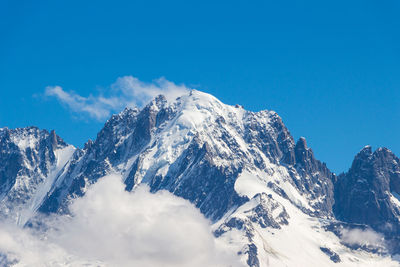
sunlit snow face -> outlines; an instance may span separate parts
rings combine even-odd
[[[90,189],[84,197],[74,201],[70,208],[73,216],[66,216],[49,219],[45,222],[52,228],[41,236],[26,230],[22,230],[14,226],[3,224],[0,228],[0,251],[8,256],[9,260],[16,259],[23,266],[35,265],[80,264],[89,263],[94,265],[121,266],[238,266],[235,254],[216,244],[209,223],[198,210],[187,201],[174,196],[166,191],[151,194],[146,186],[141,186],[133,193],[126,192],[119,176],[111,175],[102,179]]]

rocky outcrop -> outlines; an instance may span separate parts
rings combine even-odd
[[[57,162],[57,158],[56,151],[67,147],[66,143],[52,131],[41,130],[36,127],[29,127],[25,128],[12,129],[4,128],[0,129],[0,214],[11,218],[18,221],[18,210],[25,204],[30,202],[36,190],[46,179]]]
[[[315,209],[316,216],[333,217],[332,208],[334,203],[333,184],[336,178],[334,173],[331,172],[326,165],[315,158],[312,149],[307,147],[306,139],[302,136],[296,144],[294,149],[295,161],[294,167],[301,178],[299,179],[294,178],[293,180],[299,190],[305,194],[309,194],[311,199],[316,200],[311,202],[312,207]]]
[[[339,176],[335,186],[335,201],[334,210],[336,217],[340,220],[347,222],[367,225],[371,227],[375,230],[384,233],[388,237],[400,234],[400,227],[399,218],[400,214],[399,197],[400,189],[399,185],[400,181],[400,161],[391,151],[385,148],[380,148],[373,152],[370,146],[366,146],[355,157],[350,170],[346,173]]]

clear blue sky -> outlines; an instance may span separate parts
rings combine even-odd
[[[57,85],[83,96],[96,93],[99,88],[107,88],[119,77],[132,74],[145,82],[163,76],[171,81],[188,85],[212,94],[227,104],[241,103],[248,110],[272,109],[279,113],[295,138],[305,136],[317,156],[336,172],[347,170],[355,154],[365,145],[386,146],[400,156],[400,1],[394,1],[139,1],[35,1],[1,0],[0,6],[0,127],[21,127],[32,125],[54,130],[68,142],[80,147],[89,138],[94,138],[104,122],[76,116],[54,98],[42,96],[46,86]]]

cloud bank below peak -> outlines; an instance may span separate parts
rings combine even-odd
[[[75,199],[70,205],[71,215],[56,215],[48,217],[39,217],[39,225],[47,225],[41,231],[28,228],[20,228],[13,224],[0,221],[0,265],[5,262],[15,263],[19,266],[138,266],[149,267],[153,266],[178,267],[191,266],[195,267],[206,266],[220,267],[230,266],[234,267],[243,266],[235,252],[228,246],[215,239],[209,221],[188,201],[177,197],[166,191],[150,192],[148,187],[144,185],[140,186],[131,192],[126,191],[120,175],[112,174],[104,177],[91,187],[82,198]]]
[[[61,86],[47,86],[45,92],[45,96],[54,97],[65,106],[74,113],[91,116],[90,117],[100,121],[107,119],[113,112],[118,112],[126,107],[141,107],[158,95],[162,94],[166,97],[168,101],[173,101],[178,97],[188,93],[191,89],[183,85],[178,85],[162,77],[154,80],[150,83],[141,81],[137,78],[132,76],[125,76],[117,79],[115,83],[111,85],[106,95],[101,94],[97,95],[82,96],[72,91],[65,91]]]

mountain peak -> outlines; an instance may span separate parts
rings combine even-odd
[[[222,102],[212,95],[201,91],[196,90],[192,89],[188,95],[184,95],[180,98],[184,101],[187,102],[187,101],[191,102],[195,102],[201,105],[202,106],[206,106],[207,104],[214,103],[222,104]]]
[[[361,164],[364,162],[369,161],[373,154],[372,147],[369,145],[367,145],[361,149],[356,155],[353,160],[352,167],[352,169],[354,165],[354,168],[358,168],[360,164]]]
[[[367,224],[376,230],[384,233],[389,239],[400,232],[400,224],[397,218],[400,216],[400,210],[395,195],[400,193],[400,171],[399,160],[388,148],[379,148],[373,152],[371,146],[367,145],[355,157],[351,167],[348,172],[339,176],[335,188],[335,212],[337,217],[348,222]],[[390,223],[391,227],[387,227]]]
[[[392,151],[384,147],[380,147],[373,151],[371,146],[367,145],[362,149],[357,154],[354,159],[353,164],[356,163],[370,161],[375,161],[380,159],[381,160],[387,158],[394,158],[396,157]]]
[[[308,149],[307,146],[307,142],[305,138],[304,137],[300,137],[296,144],[296,148],[297,147],[302,150],[306,150]]]
[[[371,145],[367,145],[363,147],[358,154],[372,154],[372,149]]]
[[[160,108],[166,105],[167,101],[167,98],[163,95],[161,94],[157,96],[153,99],[155,100],[153,101],[156,106]]]
[[[396,157],[394,153],[390,150],[387,148],[383,147],[379,147],[373,154],[375,157],[379,158]]]

